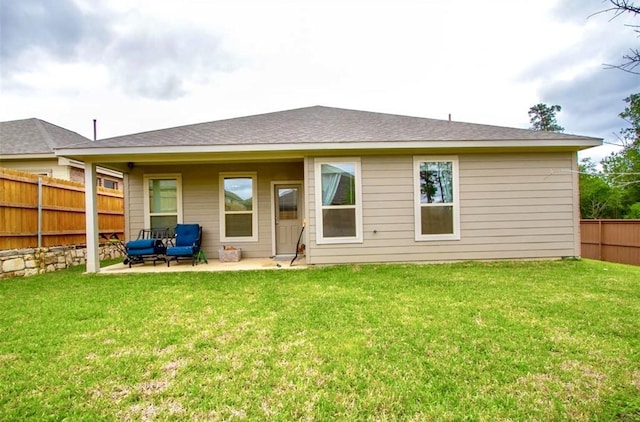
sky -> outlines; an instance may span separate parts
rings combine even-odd
[[[287,0],[0,0],[0,121],[36,117],[93,139],[93,119],[97,120],[98,139],[170,127],[316,105],[434,118],[495,125],[526,128],[530,126],[528,108],[540,102],[563,107],[557,118],[565,132],[601,138],[610,144],[626,123],[617,116],[625,107],[624,98],[640,90],[640,77],[604,65],[622,63],[622,56],[640,43],[636,33],[626,25],[634,21],[630,15],[613,19],[613,13],[596,13],[610,7],[607,0],[454,0]],[[597,161],[619,148],[607,145],[580,153]]]

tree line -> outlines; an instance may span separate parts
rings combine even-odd
[[[601,170],[590,158],[586,158],[581,161],[579,166],[580,174],[580,201],[582,218],[627,218],[640,219],[640,93],[635,93],[624,99],[627,104],[626,108],[618,115],[630,125],[620,130],[617,144],[621,146],[621,150],[613,153],[601,160]]]
[[[582,218],[593,219],[611,218],[615,219],[624,218],[640,219],[640,93],[634,93],[624,99],[627,107],[618,115],[628,124],[619,131],[615,145],[620,146],[620,150],[609,155],[597,163],[590,158],[582,159],[579,165],[580,195],[580,206]],[[565,129],[557,123],[556,112],[561,111],[561,106],[555,105],[550,106],[541,103],[530,108],[529,113],[531,125],[531,129],[537,130],[561,132]]]

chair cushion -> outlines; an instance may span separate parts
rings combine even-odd
[[[152,255],[165,254],[166,248],[163,242],[159,239],[141,239],[133,241],[127,242],[126,247],[127,254],[131,256]]]
[[[187,246],[191,246],[198,241],[200,228],[199,224],[178,224],[175,231],[176,237],[176,247]]]
[[[156,240],[157,239],[138,239],[140,240],[135,240],[127,242],[125,246],[128,250],[131,249],[142,249],[153,248],[155,244]]]
[[[128,249],[127,251],[127,255],[132,256],[153,255],[158,254],[158,253],[155,248],[147,248],[145,249]]]
[[[190,256],[194,255],[196,251],[194,247],[190,246],[175,246],[177,247],[172,247],[167,249],[166,254],[170,256]]]

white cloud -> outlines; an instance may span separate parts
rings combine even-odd
[[[634,88],[627,83],[617,85],[615,72],[601,69],[602,60],[616,57],[615,49],[627,44],[626,33],[617,26],[622,24],[588,17],[596,5],[570,1],[545,0],[534,3],[525,0],[461,1],[454,2],[398,0],[354,1],[280,0],[268,1],[186,1],[104,0],[94,7],[94,2],[75,0],[81,15],[90,15],[101,24],[100,36],[86,35],[74,41],[73,57],[52,54],[39,57],[37,69],[23,69],[2,79],[4,100],[0,106],[0,120],[36,116],[90,136],[92,118],[98,118],[100,137],[318,104],[446,119],[450,112],[454,120],[521,127],[528,127],[528,108],[542,100],[564,106],[558,120],[571,132],[606,137],[616,119],[622,97],[615,104],[600,90],[593,95],[594,107],[585,107],[585,95],[578,95],[590,83],[616,88],[615,95]],[[605,134],[587,123],[609,121]]]

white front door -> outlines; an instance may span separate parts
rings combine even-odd
[[[276,255],[293,255],[296,251],[296,247],[302,226],[301,193],[302,193],[301,184],[291,183],[293,184],[278,184],[274,185],[275,211],[275,221]]]

